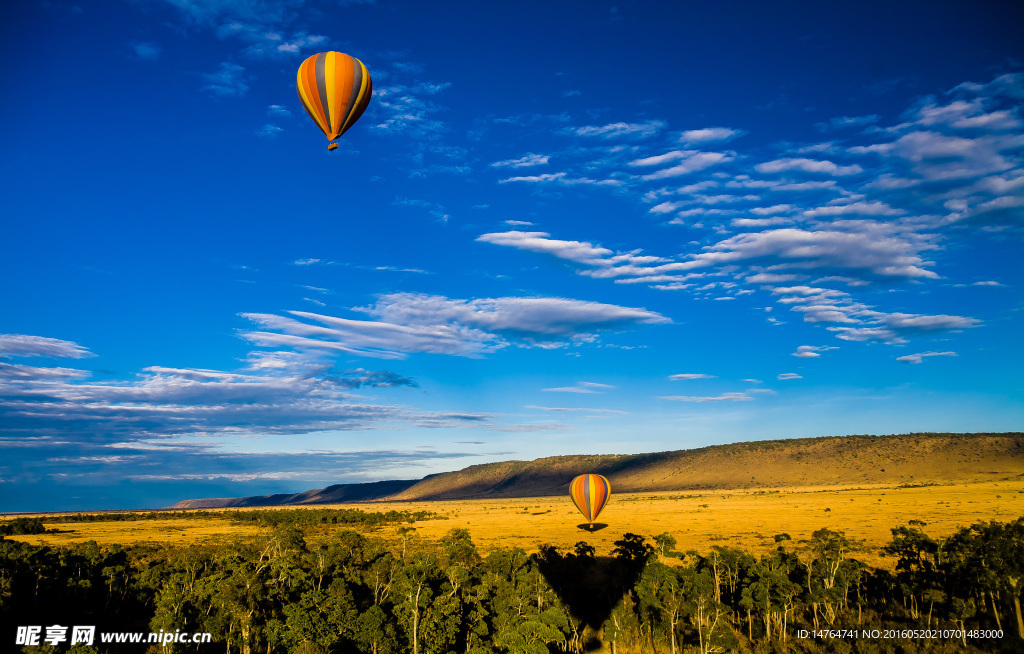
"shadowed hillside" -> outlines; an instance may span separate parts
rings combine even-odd
[[[339,484],[295,494],[280,494],[234,498],[214,498],[185,500],[174,505],[173,509],[196,509],[310,504],[327,504],[365,501],[377,499],[403,491],[416,484],[418,480],[396,480],[359,484]]]
[[[230,500],[187,500],[174,508],[192,508],[325,503],[379,499],[396,500],[441,500],[562,495],[572,477],[587,472],[607,475],[615,492],[623,492],[887,484],[935,484],[994,480],[1024,476],[1024,433],[998,434],[918,434],[883,436],[850,436],[751,442],[676,451],[633,455],[584,455],[549,457],[530,461],[509,461],[471,466],[459,471],[428,476],[417,482],[386,482],[332,487],[295,495],[278,495]]]

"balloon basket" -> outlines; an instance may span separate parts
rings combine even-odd
[[[331,142],[328,146],[328,150],[331,151],[335,150],[339,147],[338,143],[334,142]]]

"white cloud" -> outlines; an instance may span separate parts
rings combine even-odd
[[[865,115],[867,116],[850,117],[846,116],[833,118],[826,123],[820,123],[815,126],[821,131],[826,131],[854,127],[859,127],[872,124],[878,121],[880,117],[877,115]]]
[[[814,160],[803,158],[784,158],[756,165],[755,169],[762,173],[775,173],[793,170],[815,173],[821,173],[838,176],[853,175],[864,171],[859,165],[840,166],[830,161],[824,160]]]
[[[772,215],[791,212],[797,209],[794,205],[788,204],[778,204],[766,207],[759,207],[751,208],[749,211],[754,214],[763,216],[768,215]]]
[[[433,274],[428,271],[422,269],[396,266],[385,266],[374,266],[372,270],[395,272],[399,272],[421,274]]]
[[[512,231],[508,232],[484,234],[477,238],[478,241],[513,247],[530,251],[544,253],[579,263],[591,265],[601,265],[613,252],[607,249],[592,244],[588,242],[574,241],[567,241],[549,238],[550,234],[543,232],[529,232]]]
[[[834,180],[828,180],[826,181],[785,182],[774,184],[768,188],[772,191],[806,191],[829,190],[841,191]]]
[[[369,403],[348,391],[365,386],[381,388],[416,385],[411,380],[389,371],[352,370],[336,375],[327,374],[330,367],[314,357],[295,353],[252,353],[244,370],[226,371],[150,366],[129,381],[83,382],[88,373],[59,368],[31,368],[24,365],[11,376],[0,367],[0,394],[5,398],[0,407],[0,437],[17,437],[20,441],[37,440],[46,445],[57,433],[73,447],[120,447],[129,449],[150,448],[172,453],[176,445],[155,444],[152,440],[178,436],[210,437],[308,433],[313,431],[366,429],[377,425],[403,423],[453,427],[468,423],[486,425],[490,415],[428,412],[397,406]],[[44,394],[47,402],[37,401]]]
[[[848,151],[853,154],[878,154],[885,157],[891,157],[906,164],[913,173],[922,179],[930,181],[960,180],[1003,172],[1014,168],[1014,164],[999,152],[1018,144],[1016,140],[995,136],[985,136],[974,138],[946,135],[930,131],[914,131],[902,136],[894,142],[865,146],[850,147]]]
[[[950,351],[944,352],[927,352],[902,356],[895,359],[899,361],[911,364],[922,364],[925,357],[946,356],[951,356],[956,357],[957,353]]]
[[[303,350],[327,350],[380,358],[403,358],[409,353],[419,352],[474,357],[508,346],[512,338],[524,346],[557,347],[554,338],[568,338],[584,342],[594,340],[594,331],[645,324],[666,323],[668,319],[654,312],[622,306],[558,298],[490,298],[474,300],[455,300],[440,296],[404,293],[382,295],[374,306],[356,308],[378,320],[354,320],[298,311],[289,312],[295,318],[270,314],[242,314],[260,327],[262,331],[244,332],[243,338],[263,346],[288,347]]]
[[[872,202],[858,201],[845,204],[841,204],[819,207],[801,212],[801,216],[809,218],[828,216],[855,215],[886,216],[900,215],[905,214],[905,210],[894,208],[883,202],[878,201]]]
[[[607,139],[625,137],[648,138],[655,135],[665,127],[665,122],[658,120],[650,120],[640,123],[630,123],[620,122],[608,124],[601,126],[586,126],[573,129],[571,132],[579,136],[598,137]]]
[[[801,275],[791,274],[757,273],[744,279],[747,283],[762,284],[770,284],[793,281],[800,279]]]
[[[705,374],[697,373],[684,373],[680,374],[676,374],[669,376],[669,380],[684,380],[707,379],[714,378],[715,376]]]
[[[999,76],[987,84],[981,84],[970,82],[963,83],[952,89],[956,91],[966,91],[986,97],[1005,96],[1014,99],[1024,99],[1024,73],[1007,73]]]
[[[777,376],[777,380],[787,380],[802,379],[801,375],[794,373],[782,373]]]
[[[0,357],[42,357],[73,358],[77,359],[96,356],[86,348],[71,341],[31,335],[15,334],[0,334]]]
[[[667,318],[647,310],[579,300],[544,297],[512,297],[469,300],[453,300],[440,296],[404,293],[383,295],[374,307],[359,309],[384,320],[402,324],[431,325],[441,322],[455,322],[491,331],[551,335],[571,335],[593,328],[619,327],[634,324],[656,324],[670,322]]]
[[[634,160],[629,162],[628,165],[633,166],[646,166],[661,165],[673,161],[690,157],[699,152],[695,150],[679,151],[669,151],[663,154]]]
[[[670,213],[675,211],[689,202],[685,201],[677,201],[675,202],[663,202],[652,207],[648,212],[659,214]]]
[[[730,153],[686,151],[680,164],[642,176],[642,180],[654,180],[685,175],[708,168],[712,166],[730,161],[734,158]],[[636,163],[647,161],[655,158],[641,159],[631,163],[631,165],[652,165],[654,164]]]
[[[517,159],[512,159],[494,162],[489,165],[492,167],[503,167],[518,168],[529,167],[548,164],[549,160],[549,155],[540,155],[532,153],[529,153]]]
[[[581,394],[596,394],[603,393],[605,390],[617,388],[612,385],[583,381],[585,382],[578,382],[574,386],[566,387],[560,387],[540,389],[545,392],[561,392]]]
[[[884,313],[876,315],[878,319],[889,328],[901,331],[902,333],[956,330],[975,327],[979,325],[981,321],[971,318],[949,315],[930,315],[899,313]]]
[[[602,186],[622,186],[622,181],[612,179],[596,180],[584,177],[571,177],[565,172],[559,172],[557,173],[549,173],[531,176],[520,176],[507,178],[499,180],[499,183],[519,182],[549,184],[569,186],[587,185]]]
[[[619,410],[594,408],[581,408],[559,407],[550,407],[534,405],[527,405],[523,408],[534,410],[538,410],[558,412],[582,412],[600,414],[628,414],[628,412]]]
[[[810,230],[787,228],[733,236],[707,248],[706,252],[695,255],[687,264],[690,268],[757,260],[772,260],[782,268],[828,268],[862,270],[884,277],[921,278],[938,278],[937,274],[924,268],[927,264],[917,252],[933,246],[922,237],[912,234],[893,234],[880,227],[864,224],[864,231]]]
[[[60,367],[39,367],[5,363],[0,360],[0,382],[5,380],[14,381],[39,381],[84,379],[90,376],[89,371]],[[0,409],[0,416],[4,413]]]
[[[738,228],[753,228],[779,226],[791,224],[795,221],[790,217],[775,216],[770,218],[736,218],[731,221],[731,225]]]
[[[754,399],[745,393],[731,392],[715,396],[660,396],[659,399],[674,401],[702,403],[709,402],[732,401],[751,401]]]
[[[613,275],[637,272],[636,266],[667,261],[659,257],[641,255],[638,251],[617,254],[608,249],[587,242],[552,239],[547,232],[529,232],[511,231],[509,232],[484,234],[476,239],[480,241],[534,252],[547,254],[585,265],[611,269]],[[590,275],[602,276],[599,271]]]
[[[805,345],[798,347],[796,352],[792,353],[792,356],[803,358],[811,358],[820,357],[820,352],[837,349],[835,346],[809,346]]]
[[[712,142],[728,141],[743,134],[741,130],[718,127],[684,131],[679,138],[680,143],[694,145]]]
[[[448,83],[437,84],[426,82],[420,82],[411,84],[396,84],[374,89],[374,102],[378,115],[382,115],[382,120],[370,128],[384,134],[399,136],[414,141],[418,155],[428,152],[431,147],[435,147],[445,129],[444,123],[431,117],[442,109],[436,103],[433,97],[448,87]],[[423,156],[416,156],[415,160],[420,161]]]
[[[872,326],[864,327],[829,327],[828,329],[835,332],[838,338],[850,341],[881,341],[893,344],[907,343],[905,336],[912,336],[961,330],[979,326],[981,321],[973,318],[949,315],[931,315],[896,313],[885,313],[865,310],[858,313]]]

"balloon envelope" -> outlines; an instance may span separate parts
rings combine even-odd
[[[595,474],[585,474],[576,477],[570,484],[570,496],[574,503],[590,524],[593,524],[607,502],[610,495],[610,483],[604,476]]]
[[[367,69],[360,60],[343,53],[330,51],[312,55],[300,65],[297,75],[297,92],[304,108],[311,118],[330,140],[337,138],[351,127],[365,111],[372,95],[372,81]]]

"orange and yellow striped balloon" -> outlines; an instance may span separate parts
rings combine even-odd
[[[360,60],[343,53],[328,51],[309,56],[300,66],[297,75],[297,90],[301,103],[311,118],[331,141],[343,134],[356,122],[368,106],[372,93],[372,82],[368,70]],[[337,144],[330,143],[329,149],[337,148]]]
[[[576,506],[592,526],[610,497],[610,483],[604,476],[595,474],[585,474],[575,477],[570,485],[570,496]]]

